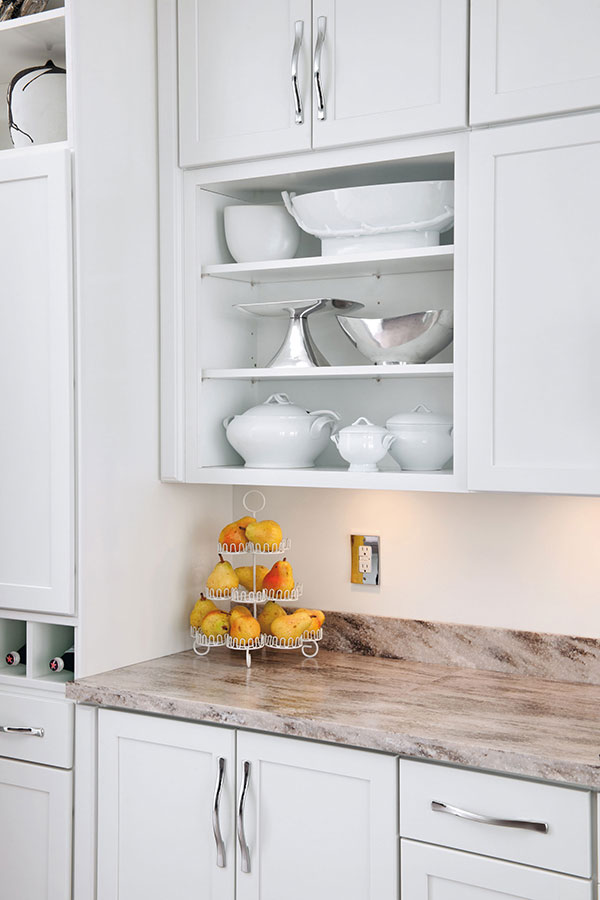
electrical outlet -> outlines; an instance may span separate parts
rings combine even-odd
[[[351,583],[360,584],[378,585],[380,572],[380,558],[379,537],[370,535],[351,535]]]

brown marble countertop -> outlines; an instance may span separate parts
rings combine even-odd
[[[304,660],[297,652],[261,651],[253,654],[252,669],[246,669],[244,654],[218,648],[202,659],[188,651],[82,679],[67,685],[67,696],[81,702],[350,745],[427,760],[434,760],[600,789],[600,686],[562,682],[478,670],[370,657],[322,650],[314,660]]]

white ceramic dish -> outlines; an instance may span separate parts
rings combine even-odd
[[[354,252],[372,252],[438,245],[440,233],[449,229],[454,221],[454,181],[424,181],[371,185],[324,191],[300,195],[283,191],[282,195],[286,208],[303,230],[322,240],[322,255],[336,255]]]
[[[404,471],[436,471],[442,469],[453,456],[452,419],[448,416],[436,414],[424,405],[419,404],[409,413],[400,413],[389,418],[386,423],[387,430],[393,434],[396,439],[390,448],[390,454]]]
[[[300,229],[282,205],[253,205],[243,204],[227,206],[224,210],[224,224],[225,236],[228,248],[235,261],[241,263],[292,258],[297,251],[300,239]]]
[[[364,417],[360,417],[353,424],[342,429],[338,433],[331,435],[331,440],[335,443],[342,458],[349,463],[349,471],[372,472],[378,471],[377,463],[384,457],[395,440],[395,436],[382,427],[374,424]]]
[[[7,95],[8,105],[9,130],[12,143],[16,148],[67,140],[66,88],[66,71],[49,60],[46,64],[30,69],[23,70],[14,76],[9,86]]]
[[[245,461],[245,466],[251,468],[309,468],[314,466],[316,458],[323,452],[327,445],[335,424],[340,418],[338,414],[329,410],[318,410],[311,413],[292,403],[286,394],[272,394],[263,404],[251,408],[241,415],[227,417],[223,422],[229,442]]]
[[[379,365],[402,364],[424,364],[451,343],[453,336],[453,315],[451,310],[430,310],[393,318],[360,318],[351,316],[337,315],[339,325],[358,350],[373,363]]]

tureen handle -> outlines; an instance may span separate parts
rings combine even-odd
[[[235,417],[235,415],[230,415],[224,419],[222,423],[224,428],[226,429],[233,420]]]
[[[373,427],[373,423],[369,421],[366,417],[365,417],[360,416],[356,421],[352,423],[352,425],[356,425],[363,424]]]
[[[339,433],[335,433],[330,436],[330,440],[337,446],[339,445],[339,441],[340,437]]]
[[[288,212],[295,220],[301,229],[308,232],[309,230],[304,223],[295,210],[292,202],[296,195],[295,192],[282,191],[281,194],[285,207]]]
[[[312,423],[310,429],[310,435],[314,436],[320,432],[325,425],[335,423],[341,419],[340,415],[330,410],[318,410],[310,413],[311,416],[315,416],[317,417]]]
[[[395,434],[387,433],[383,438],[382,443],[385,450],[387,451],[394,442],[397,436]]]
[[[273,405],[278,404],[289,404],[291,403],[290,399],[288,395],[284,393],[276,393],[269,396],[265,402],[265,404],[269,404]]]
[[[422,412],[431,413],[432,411],[424,404],[419,404],[410,411],[412,412]]]

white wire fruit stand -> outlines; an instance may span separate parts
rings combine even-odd
[[[279,544],[259,545],[249,542],[242,547],[218,543],[218,554],[225,556],[252,556],[253,591],[237,588],[226,592],[210,590],[204,592],[205,598],[213,600],[229,601],[230,609],[235,605],[244,604],[253,605],[253,616],[257,619],[257,607],[269,601],[275,601],[287,604],[297,603],[303,593],[303,586],[297,583],[291,591],[256,590],[256,580],[257,558],[265,556],[286,556],[291,549],[291,540],[283,539]],[[261,634],[255,639],[240,640],[229,635],[207,636],[198,628],[191,626],[190,631],[193,642],[192,648],[195,654],[201,657],[207,656],[212,648],[225,646],[232,650],[244,651],[246,655],[246,666],[251,667],[251,652],[265,647],[278,650],[300,650],[306,658],[314,658],[319,650],[319,643],[323,635],[322,629],[300,635],[296,638],[280,639],[272,635]],[[255,518],[265,508],[266,500],[261,491],[253,490],[245,494],[242,501],[245,510]],[[258,502],[251,503],[250,499],[254,495]]]

